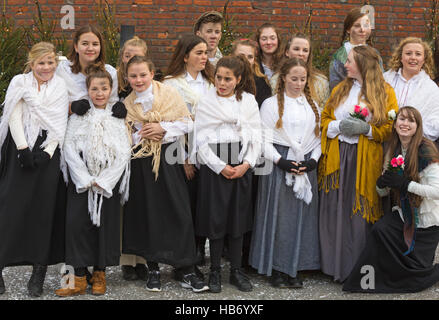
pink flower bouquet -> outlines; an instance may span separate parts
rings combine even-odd
[[[369,114],[369,109],[368,111],[367,107],[362,107],[359,105],[355,105],[354,108],[354,112],[349,114],[351,117],[360,119],[361,120],[366,121],[366,118]]]

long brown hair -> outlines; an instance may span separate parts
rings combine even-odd
[[[385,82],[379,63],[380,58],[376,51],[369,46],[358,46],[351,49],[354,53],[354,59],[360,74],[363,80],[363,82],[359,98],[362,97],[372,115],[371,124],[379,126],[388,121],[388,117],[386,112],[387,98],[386,90],[390,85]],[[336,109],[348,96],[354,82],[354,79],[348,77],[340,83],[336,94],[331,95],[327,103],[327,107]]]
[[[395,49],[389,62],[389,66],[391,70],[396,71],[403,67],[401,60],[402,60],[402,54],[404,46],[412,43],[419,44],[423,47],[424,51],[424,63],[422,69],[424,69],[426,73],[430,76],[433,80],[435,76],[435,68],[432,51],[430,47],[426,42],[419,38],[415,37],[408,37],[401,40],[397,48]]]
[[[319,76],[327,79],[325,75],[313,66],[313,48],[311,39],[308,35],[299,32],[291,35],[285,47],[284,54],[286,57],[286,54],[289,50],[295,38],[303,39],[307,41],[309,45],[309,54],[308,59],[306,63],[308,74],[308,83],[312,98],[318,101],[318,96],[316,88]]]
[[[355,22],[357,20],[363,17],[368,15],[367,13],[363,12],[362,12],[360,8],[355,8],[348,12],[348,13],[345,18],[343,31],[341,39],[341,46],[343,46],[343,43],[347,40],[348,34],[348,30],[350,30]],[[370,36],[368,40],[369,40],[371,36]]]
[[[270,28],[274,30],[276,34],[278,42],[278,46],[277,49],[273,55],[273,64],[271,68],[275,73],[279,69],[281,62],[283,58],[283,42],[281,37],[279,31],[274,24],[270,23],[263,23],[257,30],[255,37],[257,44],[258,42],[259,48],[259,54],[261,62],[262,62],[263,56],[262,48],[260,46],[259,42],[261,35],[261,34],[264,29],[268,29]]]
[[[221,67],[227,68],[231,70],[236,78],[242,77],[240,81],[237,85],[235,89],[236,98],[239,102],[242,98],[242,94],[244,91],[255,95],[256,91],[256,88],[252,70],[250,64],[246,58],[240,55],[238,56],[227,56],[220,59],[217,63],[215,71],[215,75],[216,77],[217,70]]]
[[[71,71],[76,74],[81,72],[81,66],[79,60],[79,55],[75,49],[75,45],[78,45],[81,35],[90,32],[97,36],[99,40],[100,44],[100,54],[94,62],[95,66],[100,66],[102,70],[105,70],[105,43],[101,32],[95,27],[91,25],[87,25],[82,27],[74,33],[73,37],[73,41],[68,58],[72,62]]]
[[[165,74],[165,77],[169,77],[174,78],[179,76],[185,73],[186,69],[186,64],[184,59],[187,58],[194,47],[201,43],[205,43],[207,47],[207,42],[202,38],[198,36],[191,34],[187,34],[182,37],[178,42],[172,57]],[[201,73],[205,79],[211,83],[213,83],[213,67],[211,63],[207,60],[205,67],[205,69],[201,71]]]
[[[254,63],[252,67],[254,74],[258,77],[265,78],[268,84],[268,80],[266,77],[262,72],[260,69],[260,65],[259,64],[260,60],[259,53],[259,47],[257,43],[253,40],[247,39],[238,39],[240,40],[235,40],[232,44],[231,55],[236,55],[236,50],[237,50],[239,46],[247,46],[253,48],[254,52],[254,59],[255,59]]]
[[[415,133],[411,140],[405,155],[404,164],[404,176],[409,177],[411,181],[419,182],[419,157],[425,158],[428,163],[439,162],[439,152],[434,143],[423,136],[423,125],[421,113],[416,108],[409,106],[405,106],[400,108],[397,114],[397,120],[400,115],[410,119],[410,121],[416,122],[417,128]],[[385,164],[398,153],[401,151],[401,143],[396,130],[396,119],[392,129],[392,135],[385,152]],[[422,198],[413,194],[409,193],[409,197],[410,201],[415,207],[419,207]],[[399,194],[397,193],[397,200],[399,200]]]
[[[308,75],[308,68],[305,62],[298,58],[292,58],[284,60],[284,61],[280,68],[280,72],[278,81],[277,86],[277,92],[278,110],[279,118],[276,124],[276,128],[282,128],[283,124],[282,120],[284,112],[284,103],[285,83],[284,79],[293,67],[300,66],[304,68]],[[315,127],[314,132],[316,136],[319,136],[319,127],[320,119],[318,110],[311,96],[308,78],[304,89],[304,93],[307,100],[314,113],[315,117]]]

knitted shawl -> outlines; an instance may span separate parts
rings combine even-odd
[[[137,97],[134,90],[124,101],[127,111],[126,124],[128,128],[130,139],[135,131],[134,125],[138,122],[143,124],[150,123],[159,123],[163,121],[171,122],[184,120],[184,118],[190,118],[191,115],[183,99],[176,89],[156,81],[152,81],[154,99],[152,109],[144,113],[141,103],[134,103]],[[142,158],[146,157],[153,156],[152,164],[156,179],[158,178],[161,150],[161,141],[153,141],[149,139],[141,139],[140,142],[132,147],[132,159]]]

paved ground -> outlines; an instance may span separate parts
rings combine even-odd
[[[276,289],[271,287],[266,277],[259,275],[252,275],[251,279],[255,289],[249,293],[243,293],[228,284],[228,267],[224,265],[222,275],[223,289],[220,294],[206,293],[196,294],[189,290],[181,288],[179,284],[172,279],[172,269],[166,265],[161,268],[162,280],[162,293],[152,293],[145,290],[145,282],[139,281],[128,282],[123,280],[120,267],[112,267],[107,269],[107,294],[97,298],[89,292],[85,295],[69,298],[58,298],[53,292],[60,287],[60,265],[49,267],[45,283],[43,296],[35,300],[169,300],[297,300],[409,300],[439,300],[439,283],[423,292],[412,294],[351,294],[343,292],[340,284],[334,283],[331,278],[319,272],[303,272],[304,284],[304,289]],[[27,282],[31,274],[31,267],[16,267],[14,268],[5,268],[3,274],[7,289],[6,293],[0,296],[0,300],[22,300],[33,299],[27,295]],[[206,275],[208,272],[208,266],[200,268]],[[439,260],[439,249],[436,255],[436,264]]]

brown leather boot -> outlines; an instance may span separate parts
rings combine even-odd
[[[94,270],[92,280],[93,278],[92,289],[92,294],[95,295],[104,295],[106,292],[106,283],[105,272],[103,271],[95,271]]]
[[[81,277],[74,276],[75,283],[74,284],[74,288],[69,288],[69,287],[56,290],[55,293],[56,295],[62,297],[66,297],[78,295],[82,295],[86,293],[87,285],[87,281],[85,276]]]

